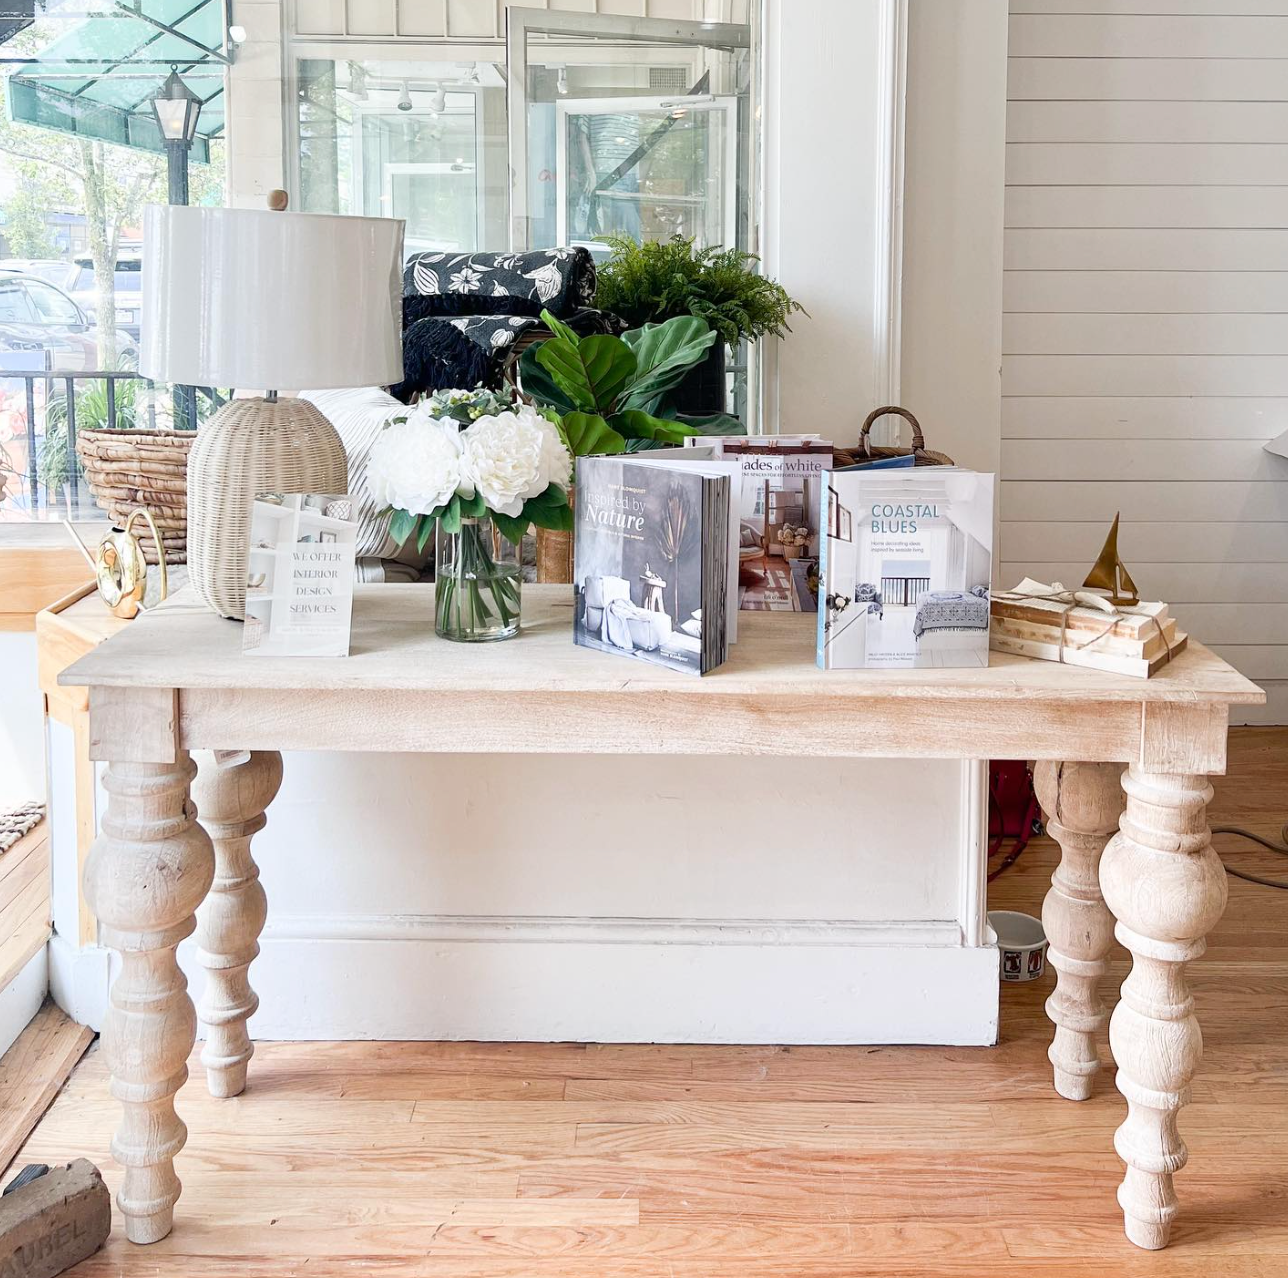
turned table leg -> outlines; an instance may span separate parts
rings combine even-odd
[[[1131,951],[1133,963],[1110,1023],[1110,1045],[1118,1066],[1117,1086],[1128,1101],[1128,1116],[1115,1135],[1115,1148],[1128,1167],[1118,1193],[1129,1240],[1153,1250],[1166,1245],[1177,1204],[1172,1175],[1187,1162],[1188,1152],[1177,1130],[1178,1111],[1189,1099],[1189,1084],[1202,1054],[1202,1039],[1185,976],[1185,965],[1205,952],[1205,936],[1219,920],[1227,900],[1226,872],[1212,846],[1205,808],[1213,793],[1204,776],[1151,773],[1132,765],[1122,780],[1127,799],[1119,833],[1112,839],[1101,861],[1101,884],[1107,904],[1117,919],[1116,938]]]
[[[248,979],[249,965],[259,952],[258,940],[266,919],[266,898],[251,851],[251,838],[266,824],[265,810],[279,790],[282,778],[282,759],[277,751],[255,751],[244,762],[220,766],[208,752],[202,752],[194,793],[199,819],[213,840],[216,875],[210,893],[198,911],[198,959],[208,974],[198,1014],[208,1033],[201,1057],[212,1096],[229,1097],[241,1094],[246,1084],[248,1063],[254,1051],[246,1023],[259,1005]]]
[[[1048,956],[1057,973],[1056,987],[1045,1006],[1056,1029],[1048,1054],[1054,1068],[1054,1087],[1059,1094],[1071,1100],[1085,1100],[1092,1094],[1094,1075],[1101,1068],[1094,1035],[1109,1017],[1098,991],[1100,978],[1107,973],[1114,921],[1101,893],[1099,878],[1100,857],[1111,835],[1117,830],[1123,803],[1122,764],[1043,761],[1034,770],[1037,795],[1047,818],[1047,828],[1063,853],[1042,907],[1042,923],[1049,942]]]
[[[213,881],[214,859],[209,838],[196,821],[188,789],[196,767],[182,751],[174,764],[109,763],[104,779],[109,804],[85,868],[85,895],[100,922],[102,941],[120,952],[122,966],[113,984],[101,1039],[114,1095],[123,1105],[123,1118],[111,1145],[114,1157],[126,1172],[117,1200],[130,1241],[152,1243],[169,1234],[181,1187],[172,1162],[186,1140],[187,1130],[175,1113],[174,1097],[187,1078],[186,1062],[195,1040],[195,1015],[184,976],[175,959],[176,946],[194,930],[194,911]]]

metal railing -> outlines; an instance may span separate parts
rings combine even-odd
[[[886,606],[911,606],[918,603],[922,595],[929,590],[930,577],[882,576],[881,581],[881,592]]]
[[[133,371],[89,370],[76,372],[0,369],[0,383],[20,381],[24,383],[27,458],[25,479],[32,510],[39,509],[42,481],[40,471],[41,446],[48,437],[51,405],[57,401],[60,387],[65,416],[66,444],[66,472],[59,480],[66,483],[70,502],[79,501],[79,482],[83,472],[76,452],[78,395],[101,381],[104,386],[105,410],[95,428],[117,429],[121,421],[118,411],[118,387],[124,382],[140,382],[146,390],[146,427],[154,430],[158,428],[157,383]],[[227,402],[227,398],[214,388],[175,386],[169,389],[173,405],[171,417],[174,428],[195,430],[198,422],[198,396],[204,397],[214,409]],[[37,386],[42,388],[43,419],[38,424]],[[143,426],[136,416],[134,426]]]

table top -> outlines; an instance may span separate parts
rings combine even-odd
[[[780,612],[741,612],[738,638],[725,665],[702,678],[575,646],[572,639],[573,598],[569,586],[523,586],[523,630],[515,639],[487,644],[460,644],[438,639],[433,630],[433,588],[425,585],[369,585],[356,587],[349,658],[296,658],[243,656],[242,626],[205,610],[188,588],[134,621],[66,669],[58,682],[72,686],[194,689],[499,693],[666,693],[688,698],[761,696],[826,697],[840,703],[870,699],[1012,701],[1258,704],[1266,699],[1262,690],[1200,644],[1191,641],[1186,651],[1149,680],[993,652],[987,668],[822,672],[815,663],[815,615]]]

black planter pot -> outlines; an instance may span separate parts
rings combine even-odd
[[[693,368],[675,390],[674,401],[678,411],[688,415],[700,416],[726,412],[726,347],[724,341],[718,340],[709,350],[705,360]]]

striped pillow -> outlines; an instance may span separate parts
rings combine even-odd
[[[389,535],[389,516],[380,514],[367,484],[367,469],[370,450],[383,429],[392,419],[409,411],[406,406],[379,387],[300,392],[300,397],[314,404],[334,425],[342,440],[347,456],[350,495],[355,499],[358,520],[357,557],[393,560],[421,569],[432,557],[432,540],[424,553],[417,553],[414,546],[400,547]]]

